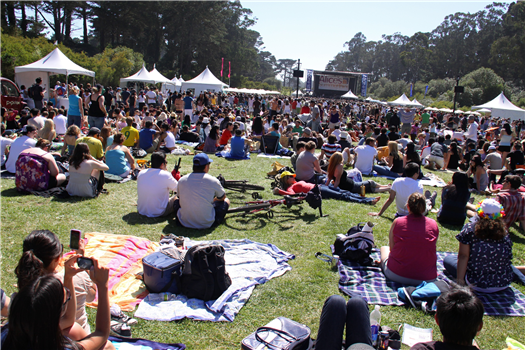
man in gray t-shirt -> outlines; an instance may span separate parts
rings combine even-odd
[[[312,101],[310,103],[311,117],[312,115],[311,124],[312,125],[307,125],[314,131],[319,132],[320,126],[321,121],[319,107],[314,103],[316,102]]]

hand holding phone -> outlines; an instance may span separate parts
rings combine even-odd
[[[79,257],[77,260],[77,264],[80,269],[85,270],[90,270],[94,265],[93,260],[89,258],[83,257]]]
[[[81,237],[81,231],[79,230],[72,229],[70,232],[70,248],[75,250],[80,248],[79,242]]]

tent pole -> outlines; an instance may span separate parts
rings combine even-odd
[[[66,69],[66,95],[64,96],[68,96],[69,88],[68,83],[69,85],[68,78],[68,72]]]

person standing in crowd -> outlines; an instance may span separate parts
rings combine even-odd
[[[32,89],[32,100],[33,98],[35,108],[39,110],[42,110],[43,106],[43,99],[46,92],[46,91],[42,86],[42,80],[39,76],[35,81],[36,83],[29,89]]]
[[[90,103],[88,113],[88,122],[90,128],[95,127],[99,129],[103,128],[105,124],[105,119],[108,114],[105,108],[104,103],[105,100],[102,94],[103,85],[97,84],[93,89],[93,94],[89,98]]]
[[[84,107],[82,99],[79,95],[80,90],[77,86],[73,86],[70,90],[70,93],[68,97],[69,103],[69,108],[67,112],[67,123],[68,127],[75,125],[81,128],[84,121]]]
[[[187,92],[186,93],[184,99],[183,97],[184,107],[184,114],[189,116],[192,121],[193,123],[193,121],[194,99],[192,98],[191,93]]]

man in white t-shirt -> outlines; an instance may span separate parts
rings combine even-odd
[[[166,153],[170,153],[177,147],[176,144],[175,135],[177,132],[177,127],[173,125],[171,126],[167,123],[163,123],[161,126],[161,134],[159,142],[159,146],[163,141],[164,145],[163,146],[158,148],[160,149],[159,150],[164,152]]]
[[[10,149],[9,156],[5,164],[6,170],[10,173],[16,173],[16,162],[21,152],[25,150],[30,148],[35,147],[36,143],[35,137],[37,136],[37,131],[35,127],[31,125],[25,125],[22,131],[23,136],[16,139],[11,145]]]
[[[55,130],[57,135],[65,135],[67,130],[67,117],[62,114],[64,114],[64,110],[63,109],[59,109],[58,111],[58,115],[53,118],[53,121],[55,125]]]
[[[177,198],[176,196],[169,197],[171,191],[176,191],[178,183],[172,175],[167,169],[166,155],[161,152],[154,152],[151,157],[151,168],[140,171],[137,178],[137,190],[138,194],[137,209],[140,214],[149,217],[157,217],[168,216],[174,212],[174,203]]]
[[[36,108],[32,108],[30,112],[31,116],[30,120],[29,118],[26,124],[34,126],[37,130],[37,131],[43,128],[45,123],[46,118],[44,117],[40,114],[40,110]]]
[[[365,145],[359,146],[354,149],[356,156],[355,160],[354,167],[358,169],[362,174],[367,175],[371,174],[373,170],[374,160],[378,153],[375,147],[376,141],[374,138],[370,137],[365,140]]]
[[[150,87],[150,90],[146,93],[147,103],[148,105],[152,105],[156,106],[157,102],[157,95],[154,90],[154,87]]]
[[[477,141],[478,135],[478,129],[479,125],[476,121],[475,116],[471,115],[468,120],[468,128],[466,132],[465,131],[464,136],[467,141],[467,143],[472,142],[476,143]]]
[[[409,196],[413,193],[418,192],[423,194],[423,185],[418,181],[419,173],[419,164],[410,161],[404,168],[406,177],[397,178],[392,184],[390,191],[390,196],[381,209],[379,213],[373,212],[368,214],[372,216],[381,216],[395,199],[396,202],[397,211],[396,216],[408,216],[407,201]]]
[[[218,179],[208,174],[212,160],[204,153],[199,153],[193,159],[193,173],[183,176],[179,181],[177,188],[179,199],[175,203],[175,209],[180,224],[184,227],[198,229],[207,229],[222,222],[228,210],[230,202],[227,198],[224,190]]]

